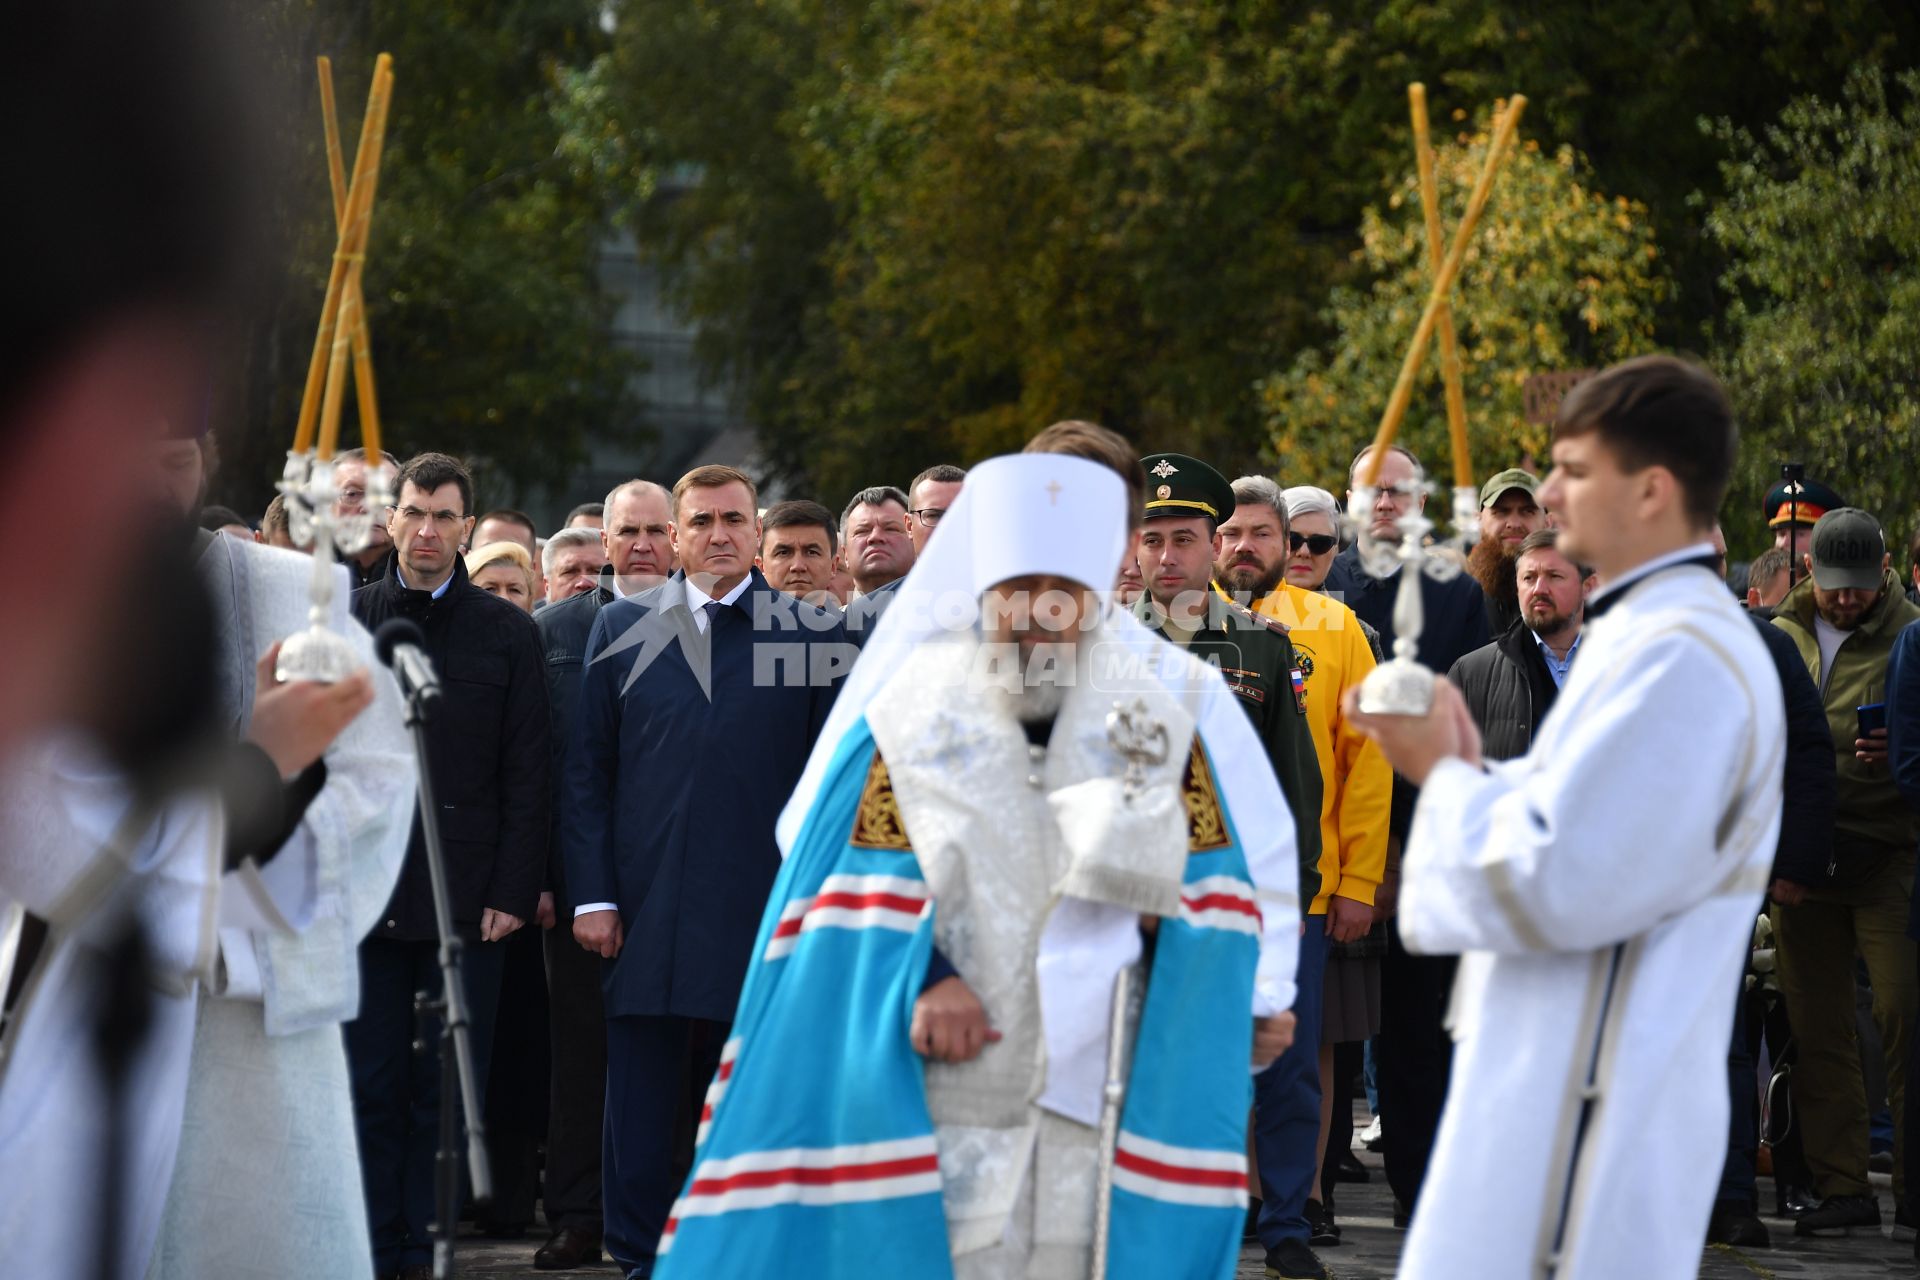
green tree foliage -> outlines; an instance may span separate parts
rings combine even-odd
[[[1149,445],[1181,445],[1232,468],[1254,462],[1268,437],[1258,379],[1328,336],[1321,319],[1334,285],[1367,286],[1365,257],[1353,257],[1361,214],[1411,172],[1404,85],[1424,78],[1438,108],[1484,109],[1497,95],[1522,89],[1534,100],[1526,129],[1552,159],[1568,144],[1592,166],[1577,182],[1642,201],[1630,216],[1664,246],[1653,273],[1673,283],[1642,302],[1665,345],[1685,345],[1709,316],[1721,250],[1700,242],[1686,196],[1714,179],[1719,147],[1691,125],[1703,113],[1757,126],[1799,92],[1836,90],[1850,64],[1920,60],[1920,16],[1870,0],[1574,3],[1570,0],[1385,0],[1341,6],[1302,0],[979,0],[961,5],[813,0],[623,0],[609,55],[574,83],[570,138],[583,167],[625,187],[640,236],[697,322],[712,373],[738,380],[770,466],[804,491],[829,496],[945,458],[965,459],[1013,445],[1049,419],[1070,414],[1107,420]],[[1566,343],[1577,355],[1628,329],[1601,300],[1600,337]]]
[[[775,473],[808,476],[817,424],[832,421],[831,390],[837,383],[834,335],[824,313],[834,289],[825,254],[839,232],[839,219],[805,166],[792,133],[815,89],[810,80],[856,52],[865,35],[858,15],[811,14],[790,0],[745,5],[722,0],[625,0],[620,5],[611,49],[567,80],[565,152],[583,178],[616,193],[616,211],[666,273],[669,296],[698,326],[696,351],[709,374],[732,383]]]
[[[280,0],[251,14],[284,94],[272,199],[292,271],[277,269],[261,282],[254,326],[246,336],[248,363],[221,432],[226,461],[218,492],[246,512],[263,507],[292,434],[334,241],[313,58],[331,55],[349,164],[376,52],[394,54],[396,82],[365,282],[383,424],[389,449],[402,456],[427,447],[463,454],[478,466],[483,504],[507,503],[567,477],[584,457],[588,438],[626,430],[631,412],[622,402],[631,360],[612,349],[592,267],[605,209],[600,191],[556,153],[564,132],[557,81],[567,68],[588,63],[603,42],[593,0],[521,0],[501,6],[464,0],[319,6]],[[358,440],[350,399],[342,438]]]
[[[1525,422],[1522,385],[1535,371],[1603,365],[1649,350],[1668,283],[1644,205],[1594,190],[1588,165],[1568,146],[1548,153],[1529,141],[1508,154],[1453,293],[1475,469],[1483,476],[1546,452],[1546,428]],[[1364,211],[1356,260],[1369,282],[1334,288],[1325,316],[1331,339],[1300,352],[1289,368],[1262,383],[1279,473],[1289,483],[1318,483],[1338,491],[1352,453],[1372,438],[1427,299],[1433,278],[1417,180],[1411,174],[1390,193],[1385,208]],[[1437,341],[1424,364],[1401,437],[1445,483],[1448,442]],[[1469,192],[1484,163],[1488,139],[1484,129],[1435,146],[1442,224],[1449,238],[1463,215]]]
[[[1722,120],[1709,130],[1732,154],[1722,167],[1727,195],[1707,215],[1707,231],[1733,258],[1722,282],[1730,296],[1725,315],[1726,342],[1716,362],[1735,399],[1745,434],[1738,480],[1728,514],[1757,546],[1762,496],[1778,479],[1781,461],[1800,460],[1854,504],[1875,512],[1897,540],[1911,533],[1920,499],[1920,480],[1912,461],[1920,449],[1920,125],[1920,72],[1890,78],[1869,68],[1852,75],[1837,101],[1811,97],[1795,101],[1774,125],[1757,134]]]

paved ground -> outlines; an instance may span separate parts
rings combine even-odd
[[[1916,1271],[1912,1242],[1891,1240],[1890,1234],[1819,1240],[1796,1239],[1789,1221],[1768,1218],[1775,1247],[1768,1250],[1737,1251],[1717,1247],[1704,1252],[1700,1273],[1702,1280],[1888,1280],[1914,1280]],[[1403,1234],[1391,1226],[1391,1204],[1378,1156],[1362,1152],[1361,1159],[1374,1175],[1368,1184],[1346,1185],[1339,1190],[1338,1218],[1343,1230],[1343,1244],[1320,1252],[1334,1280],[1388,1280],[1393,1277]],[[571,1274],[584,1277],[618,1275],[608,1263],[571,1273],[535,1272],[531,1257],[545,1236],[531,1234],[524,1241],[500,1242],[471,1237],[461,1239],[456,1273],[462,1276],[530,1278]],[[1236,1277],[1252,1280],[1265,1276],[1262,1252],[1256,1247],[1246,1249]],[[1876,1175],[1884,1221],[1892,1222],[1892,1200],[1885,1175]],[[1761,1179],[1760,1194],[1763,1209],[1772,1207],[1775,1192],[1770,1179]],[[797,1259],[789,1276],[805,1276],[804,1264]],[[878,1280],[909,1280],[904,1277],[874,1277]]]

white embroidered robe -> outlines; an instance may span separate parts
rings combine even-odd
[[[1726,1053],[1746,949],[1769,875],[1779,825],[1784,741],[1782,698],[1775,670],[1750,621],[1711,571],[1685,564],[1624,581],[1622,596],[1584,630],[1579,658],[1527,756],[1480,771],[1456,759],[1439,765],[1423,787],[1405,858],[1400,927],[1410,950],[1464,954],[1454,1000],[1457,1053],[1436,1149],[1402,1259],[1403,1280],[1534,1280],[1692,1280],[1727,1146]]]
[[[872,700],[867,713],[909,836],[936,903],[936,943],[979,997],[1001,1039],[967,1064],[928,1064],[928,1095],[939,1139],[949,1237],[959,1280],[1044,1280],[1085,1274],[1093,1230],[1100,1084],[1104,1078],[1112,979],[1139,956],[1139,915],[1175,911],[1188,842],[1180,786],[1188,744],[1215,691],[1247,741],[1208,742],[1216,758],[1247,750],[1264,766],[1265,756],[1217,674],[1157,639],[1138,650],[1153,662],[1069,691],[1044,749],[1030,746],[1017,720],[986,698],[955,691],[978,650],[970,636],[923,646]],[[1239,783],[1249,808],[1236,813],[1266,917],[1261,972],[1270,1003],[1280,981],[1289,1004],[1298,904],[1293,891],[1292,825],[1270,771]],[[1139,700],[1167,731],[1170,750],[1133,806],[1119,799],[1124,762],[1110,740],[1106,717],[1117,702]],[[1180,675],[1163,680],[1169,661]]]

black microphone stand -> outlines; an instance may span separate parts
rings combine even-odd
[[[456,1091],[464,1110],[469,1174],[477,1203],[492,1199],[482,1109],[475,1082],[468,1012],[461,972],[463,946],[452,921],[445,865],[429,768],[426,724],[435,692],[412,689],[402,682],[407,704],[406,723],[414,738],[418,779],[418,802],[439,942],[442,994],[437,1000],[424,991],[415,994],[416,1016],[441,1015],[440,1052],[439,1144],[436,1159],[436,1199],[433,1273],[437,1280],[449,1280],[461,1198],[459,1143],[460,1115],[456,1108]],[[414,1044],[417,1052],[426,1052],[424,1036]]]

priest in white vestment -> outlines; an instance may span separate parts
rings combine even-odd
[[[925,1089],[938,1139],[948,1240],[959,1280],[1084,1276],[1094,1233],[1101,1086],[1105,1077],[1113,978],[1140,957],[1142,917],[1182,916],[1182,880],[1193,853],[1184,785],[1190,744],[1204,743],[1252,882],[1259,946],[1249,1011],[1257,1020],[1256,1057],[1264,1066],[1290,1039],[1293,964],[1298,928],[1292,821],[1262,749],[1217,671],[1158,640],[1104,599],[1130,541],[1124,485],[1110,470],[1084,459],[1024,454],[980,466],[860,659],[813,756],[822,762],[863,715],[933,902],[938,967],[914,1016],[914,1047],[929,1057]],[[1124,701],[1165,748],[1128,793],[1109,715]],[[812,803],[817,780],[804,777],[782,821],[784,846]],[[1225,1159],[1243,1160],[1238,1116]]]
[[[1727,1142],[1726,1045],[1754,918],[1768,881],[1780,815],[1784,735],[1781,693],[1771,660],[1721,578],[1708,538],[1738,444],[1725,393],[1706,370],[1666,357],[1646,357],[1607,370],[1577,388],[1561,407],[1542,504],[1556,515],[1567,555],[1595,567],[1603,585],[1590,602],[1580,655],[1526,757],[1490,765],[1479,758],[1479,736],[1459,694],[1442,679],[1427,717],[1354,715],[1398,769],[1422,788],[1402,867],[1401,929],[1410,950],[1463,954],[1451,1018],[1458,1047],[1434,1159],[1398,1272],[1406,1280],[1689,1280],[1696,1275]]]
[[[24,909],[48,921],[49,931],[0,1045],[0,1239],[8,1240],[7,1273],[31,1276],[94,1271],[87,1249],[111,1241],[117,1277],[147,1275],[176,1173],[190,1092],[202,1121],[169,1216],[207,1212],[224,1199],[223,1236],[253,1249],[331,1211],[330,1232],[360,1236],[355,1271],[366,1269],[365,1221],[350,1123],[343,1069],[334,1090],[324,1045],[295,1033],[330,1034],[338,1058],[338,1016],[350,1016],[357,985],[349,904],[386,888],[344,883],[350,873],[391,886],[394,838],[404,842],[412,789],[393,682],[382,671],[327,690],[276,690],[255,670],[256,650],[306,623],[307,558],[205,534],[196,546],[221,640],[220,691],[228,725],[293,774],[326,749],[327,778],[284,843],[226,872],[234,855],[223,797],[208,784],[151,804],[78,732],[53,735],[20,755],[4,780],[4,827],[0,831],[0,906],[13,926]],[[101,1161],[112,1122],[94,1040],[106,954],[129,919],[139,921],[146,945],[150,1020],[125,1076],[120,1196],[110,1222]],[[246,1003],[197,1019],[202,991],[253,998]],[[303,1236],[268,1273],[287,1274],[287,1259],[328,1258]],[[343,581],[333,627],[372,651],[345,611]],[[190,1268],[192,1274],[245,1274],[223,1262]],[[276,1088],[240,1087],[240,1082],[280,1076]],[[275,709],[255,718],[256,699],[270,695]],[[356,716],[370,693],[377,701],[370,716]],[[220,1237],[190,1247],[218,1251]]]

